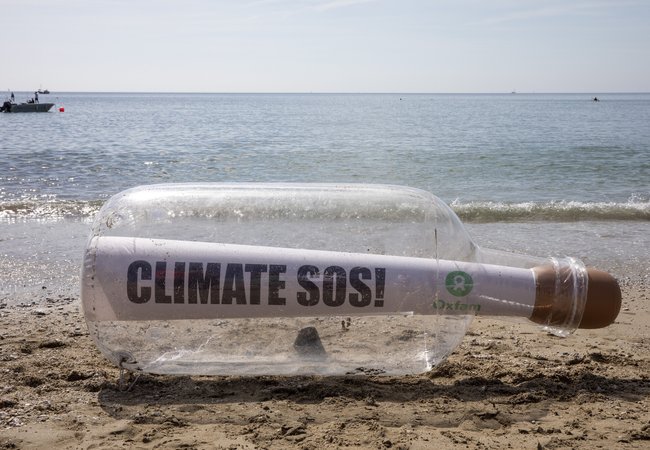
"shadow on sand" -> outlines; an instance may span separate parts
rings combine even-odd
[[[452,411],[462,403],[482,418],[507,413],[509,423],[540,418],[564,402],[602,403],[609,401],[638,401],[650,396],[650,378],[629,379],[596,374],[591,367],[564,367],[546,374],[541,371],[526,376],[515,374],[500,378],[493,376],[474,376],[461,365],[448,362],[426,375],[391,377],[366,376],[321,377],[305,376],[280,377],[276,376],[241,377],[182,377],[142,375],[127,392],[116,384],[106,385],[99,393],[100,404],[107,413],[116,418],[136,418],[142,423],[158,423],[161,415],[147,415],[142,412],[154,409],[174,412],[201,409],[227,409],[240,418],[232,418],[233,423],[246,423],[246,413],[250,417],[256,405],[278,402],[309,410],[317,415],[320,409],[332,404],[347,405],[357,403],[363,407],[383,405],[387,412],[385,419],[397,424],[409,422],[393,410],[401,404],[410,403],[428,406],[431,411]],[[182,419],[188,422],[224,422],[224,417],[220,415],[201,414],[194,416],[190,414]],[[459,419],[450,416],[446,420],[431,418],[425,421],[433,425],[452,426]]]

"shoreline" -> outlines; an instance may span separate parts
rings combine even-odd
[[[650,292],[646,283],[622,280],[623,306],[616,323],[602,330],[580,330],[566,339],[546,334],[534,325],[475,318],[464,340],[447,361],[425,374],[396,377],[366,376],[341,377],[283,376],[236,377],[126,375],[123,385],[131,390],[119,389],[120,370],[106,360],[91,341],[76,297],[44,298],[30,306],[8,305],[0,306],[0,358],[3,362],[0,380],[0,448],[113,448],[123,445],[140,448],[174,447],[201,448],[271,448],[331,449],[347,446],[358,448],[446,448],[456,445],[471,448],[626,448],[644,448],[650,439]]]

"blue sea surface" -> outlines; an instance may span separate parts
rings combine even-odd
[[[650,94],[598,94],[599,102],[584,94],[187,94],[55,93],[41,96],[41,101],[57,103],[49,114],[0,114],[0,302],[28,301],[44,291],[54,295],[78,295],[78,270],[92,218],[104,201],[124,189],[143,184],[183,182],[295,182],[386,183],[420,188],[434,193],[454,208],[478,245],[541,256],[575,256],[623,277],[648,278],[650,254],[650,105]],[[17,101],[29,93],[16,93]]]

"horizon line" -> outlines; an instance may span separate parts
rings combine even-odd
[[[481,92],[477,91],[473,92],[468,91],[464,92],[410,92],[388,91],[284,91],[147,91],[113,90],[86,90],[72,91],[66,90],[64,91],[52,91],[48,94],[38,93],[42,95],[69,94],[167,94],[228,95],[515,95],[519,94],[528,95],[532,94],[541,95],[581,94],[588,95],[629,94],[650,94],[650,91],[518,91],[514,90],[509,92],[505,91],[491,91]],[[28,90],[20,89],[16,90],[6,89],[7,92],[22,93],[29,93],[36,92],[39,90]]]

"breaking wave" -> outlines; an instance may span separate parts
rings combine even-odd
[[[43,202],[27,200],[25,201],[7,202],[0,202],[0,221],[6,221],[31,219],[40,220],[81,219],[92,218],[98,212],[104,201],[85,201],[63,200],[56,200]]]
[[[650,199],[634,198],[626,202],[590,202],[568,201],[532,202],[520,202],[516,203],[481,201],[462,202],[458,200],[453,201],[449,205],[462,221],[472,223],[513,222],[535,221],[554,222],[585,221],[650,221]],[[13,202],[0,202],[0,221],[31,220],[92,219],[101,207],[104,201],[49,200],[44,202],[26,200]]]
[[[462,221],[477,223],[505,222],[540,221],[556,222],[573,221],[613,221],[617,220],[634,221],[650,221],[650,199],[633,199],[623,203],[615,202],[590,202],[568,201],[534,202],[509,203],[503,202],[471,202],[463,203],[456,200],[449,205]]]

